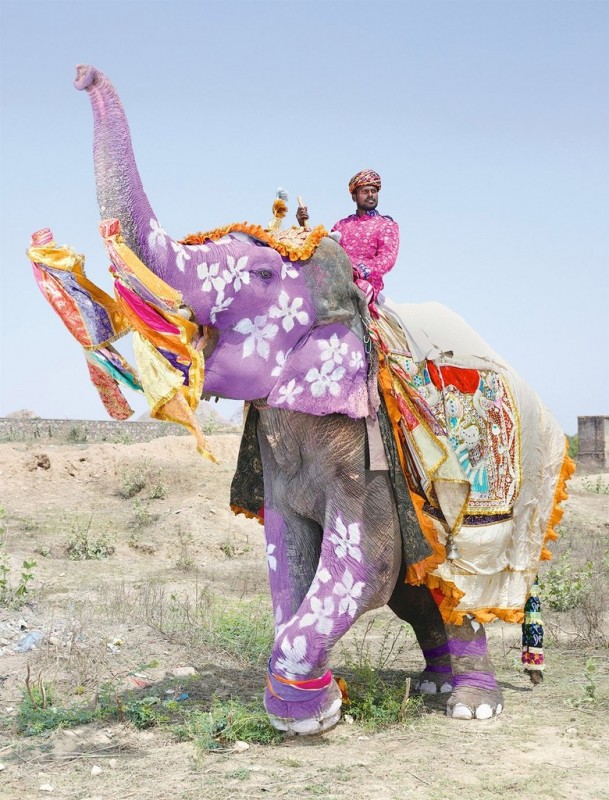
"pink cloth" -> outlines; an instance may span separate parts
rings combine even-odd
[[[372,286],[376,297],[383,288],[383,276],[395,265],[399,247],[399,226],[390,217],[384,216],[375,211],[371,211],[360,216],[354,214],[337,222],[331,230],[341,233],[341,244],[349,257],[353,266]]]

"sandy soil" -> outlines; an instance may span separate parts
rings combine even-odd
[[[440,703],[430,698],[418,719],[372,733],[357,724],[342,723],[322,737],[288,739],[277,745],[252,745],[244,752],[201,753],[162,728],[140,731],[128,723],[92,724],[35,737],[18,736],[13,728],[28,666],[35,677],[41,670],[60,698],[93,697],[100,681],[109,679],[128,689],[136,671],[154,684],[183,667],[193,667],[202,707],[215,695],[247,699],[261,691],[263,673],[199,643],[165,635],[151,622],[155,605],[171,596],[206,592],[230,602],[253,597],[268,603],[262,527],[254,521],[232,515],[228,507],[228,492],[239,441],[237,434],[210,436],[219,466],[200,459],[188,437],[170,437],[139,445],[0,444],[0,504],[6,509],[4,547],[16,576],[25,557],[37,559],[30,601],[19,610],[0,608],[0,765],[0,797],[25,800],[47,796],[96,800],[290,797],[371,800],[435,800],[536,797],[545,800],[601,800],[609,797],[609,650],[584,642],[570,614],[547,614],[547,672],[544,684],[534,689],[519,668],[519,629],[505,625],[490,625],[492,653],[506,700],[505,714],[493,721],[468,723],[446,719]],[[593,491],[595,478],[575,477],[563,522],[563,549],[569,547],[582,560],[601,557],[609,549],[609,495]],[[102,560],[70,561],[65,546],[83,530],[91,541],[106,537],[116,551]],[[422,662],[412,638],[393,667],[414,677]],[[586,684],[585,664],[593,659],[596,703],[581,703]],[[15,648],[33,630],[43,634],[37,648],[20,654]],[[146,488],[131,498],[124,496],[140,474],[146,475]],[[391,613],[383,610],[376,615],[388,624]],[[150,498],[154,485],[162,497]],[[598,479],[609,486],[609,474]]]

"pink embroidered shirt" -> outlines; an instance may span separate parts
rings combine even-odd
[[[331,230],[341,233],[341,244],[355,268],[359,267],[363,277],[367,279],[374,289],[375,297],[383,288],[383,276],[395,265],[399,247],[399,227],[391,217],[381,215],[377,210],[367,212],[361,216],[354,214],[338,221]]]

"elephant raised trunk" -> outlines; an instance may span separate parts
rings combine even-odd
[[[98,202],[102,218],[118,218],[121,223],[122,234],[129,247],[158,275],[164,278],[173,274],[176,267],[180,268],[180,259],[184,259],[184,247],[171,240],[160,226],[144,191],[132,148],[129,125],[121,102],[113,86],[104,74],[92,66],[78,65],[74,85],[76,89],[87,91],[91,102],[94,121],[94,165]]]

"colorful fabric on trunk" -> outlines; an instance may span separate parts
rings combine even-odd
[[[543,640],[544,636],[541,612],[540,588],[537,577],[528,595],[524,610],[524,621],[522,625],[522,651],[521,658],[524,668],[530,670],[543,671],[544,665]]]

